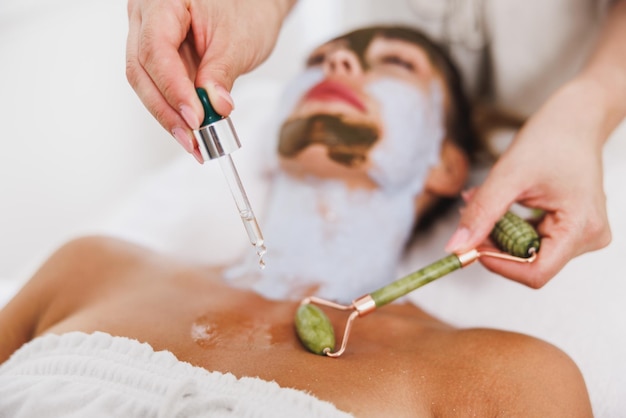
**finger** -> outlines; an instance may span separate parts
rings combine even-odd
[[[578,254],[576,243],[583,239],[578,229],[564,220],[565,216],[559,212],[548,213],[537,225],[536,229],[541,238],[538,256],[532,264],[524,264],[493,259],[485,256],[481,261],[489,270],[533,288],[540,288],[558,273],[572,257]]]
[[[504,214],[515,200],[517,192],[516,184],[506,183],[506,177],[500,176],[494,168],[483,185],[467,194],[463,198],[469,198],[466,205],[462,210],[458,228],[447,243],[445,248],[447,252],[463,252],[474,248],[483,242],[488,236],[496,223]]]
[[[548,236],[541,239],[541,246],[537,257],[533,263],[522,263],[493,258],[486,256],[480,258],[481,263],[490,271],[535,289],[542,287],[560,271],[564,267],[568,260],[572,258],[574,249],[569,245],[567,240]]]
[[[231,90],[235,80],[242,72],[237,68],[235,57],[230,56],[226,51],[222,54],[217,54],[215,50],[210,49],[203,58],[198,69],[197,83],[206,89],[211,103],[217,113],[224,116],[228,116],[235,107],[234,102],[229,92]]]
[[[477,189],[476,187],[473,187],[469,189],[461,192],[461,196],[464,202],[468,202],[472,199],[475,194]]]
[[[193,82],[179,52],[180,47],[186,39],[190,26],[190,18],[187,10],[174,2],[167,13],[160,12],[159,7],[166,7],[158,4],[146,11],[140,31],[137,35],[137,59],[163,99],[175,112],[179,113],[191,129],[198,129],[203,116],[202,106],[196,95]],[[150,107],[154,113],[167,112],[160,102],[155,104],[156,107]],[[171,131],[172,125],[165,128]]]
[[[137,94],[144,105],[161,125],[172,134],[179,144],[188,152],[193,152],[194,144],[193,136],[182,117],[173,109],[161,94],[155,85],[139,63],[137,56],[138,42],[137,42],[140,30],[141,20],[139,14],[129,14],[130,19],[126,50],[126,74],[129,82]]]
[[[205,14],[209,17],[209,21],[201,25],[207,30],[195,33],[198,50],[202,58],[195,78],[196,86],[206,88],[210,101],[217,113],[227,117],[235,106],[230,93],[237,77],[255,68],[268,57],[276,42],[282,22],[294,2],[258,1],[256,2],[241,2],[240,7],[235,7],[219,12],[215,9],[205,10]],[[242,20],[247,23],[242,25]]]

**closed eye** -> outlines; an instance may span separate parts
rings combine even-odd
[[[383,57],[382,56],[381,62],[385,64],[387,64],[396,65],[412,72],[415,72],[416,69],[412,62],[405,60],[400,57],[396,55],[388,55]]]

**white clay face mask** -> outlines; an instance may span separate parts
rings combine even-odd
[[[317,287],[317,295],[349,302],[354,296],[368,292],[394,280],[398,261],[412,228],[415,213],[414,198],[403,190],[399,193],[389,194],[380,190],[351,189],[343,181],[314,178],[295,178],[281,171],[275,177],[263,225],[268,251],[265,258],[267,265],[263,272],[258,269],[253,258],[248,257],[244,265],[227,270],[226,277],[235,285],[253,289],[271,299],[298,299],[310,294]]]
[[[416,89],[403,83],[384,79],[372,84],[367,90],[381,103],[384,132],[370,155],[374,164],[369,174],[381,188],[373,190],[365,189],[350,189],[342,180],[324,180],[317,178],[295,179],[279,170],[275,175],[263,225],[268,251],[266,256],[267,268],[260,273],[252,257],[241,265],[226,271],[226,277],[234,284],[253,289],[267,297],[279,299],[287,298],[296,299],[311,294],[311,289],[318,287],[317,296],[348,302],[356,295],[365,294],[396,279],[396,269],[413,226],[415,215],[415,196],[421,191],[430,167],[437,160],[443,136],[441,111],[440,94],[433,88],[425,95]],[[298,99],[320,79],[309,76],[299,80],[298,91],[291,90],[291,101],[285,103],[293,107]]]
[[[277,168],[278,155],[276,151],[280,132],[282,125],[296,106],[296,105],[310,89],[324,79],[324,74],[322,69],[318,67],[308,68],[289,82],[281,95],[278,103],[269,119],[267,130],[270,136],[267,140],[271,141],[268,146],[263,148],[266,151],[262,157],[269,172]]]
[[[267,142],[267,146],[263,146],[260,150],[259,160],[261,161],[261,170],[265,173],[273,173],[278,168],[278,156],[277,149],[280,132],[283,124],[295,107],[296,105],[311,88],[323,80],[324,76],[322,69],[318,67],[308,68],[291,80],[278,96],[278,101],[268,109],[262,113],[267,115],[264,119],[262,130],[264,136],[262,140]],[[264,231],[265,228],[261,225]]]
[[[410,193],[417,194],[422,190],[429,170],[438,160],[444,135],[442,94],[439,86],[433,83],[427,88],[425,93],[406,83],[392,79],[385,78],[368,85],[367,90],[380,104],[384,129],[381,140],[375,147],[370,157],[374,165],[368,174],[384,190],[408,189]]]
[[[290,81],[285,89],[280,101],[278,110],[275,116],[281,124],[288,118],[291,112],[295,109],[297,104],[312,87],[324,80],[325,75],[321,67],[311,67],[302,72],[291,81]]]

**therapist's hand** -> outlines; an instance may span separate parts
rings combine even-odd
[[[626,0],[616,0],[611,6],[595,49],[580,74],[552,95],[522,128],[513,143],[494,166],[483,185],[467,195],[467,206],[462,214],[459,227],[445,248],[451,252],[472,249],[482,243],[496,222],[514,202],[545,211],[545,215],[537,226],[541,239],[541,247],[536,261],[531,264],[522,264],[483,257],[480,262],[492,271],[534,288],[541,287],[560,271],[569,260],[581,254],[602,248],[610,243],[611,235],[608,223],[603,185],[602,146],[612,132],[626,116]]]
[[[560,271],[569,260],[578,255],[604,247],[611,241],[611,234],[607,218],[603,185],[602,146],[611,131],[607,129],[605,103],[601,89],[585,81],[577,81],[562,88],[523,126],[511,145],[494,166],[481,186],[465,194],[466,206],[462,211],[459,228],[445,248],[451,252],[467,250],[482,244],[497,221],[514,202],[545,211],[545,215],[536,227],[542,239],[539,256],[534,263],[524,264],[484,257],[480,261],[491,271],[534,288],[539,288]]]
[[[229,93],[237,77],[253,69],[267,58],[274,46],[283,21],[296,0],[128,0],[129,29],[126,53],[126,74],[131,85],[147,108],[165,129],[170,132],[185,149],[201,161],[191,130],[199,127],[204,115],[201,104],[196,95],[195,87],[204,87],[207,91],[212,105],[219,114],[226,116],[233,110],[234,104]]]

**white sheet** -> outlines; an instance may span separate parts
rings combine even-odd
[[[74,332],[61,335],[44,335],[25,345],[0,367],[0,416],[16,418],[55,417],[224,417],[273,417],[347,418],[351,415],[337,410],[333,405],[301,391],[281,387],[275,383],[251,377],[237,378],[231,374],[209,371],[178,360],[173,354],[167,351],[154,351],[150,345],[126,338],[98,332],[91,334]]]

